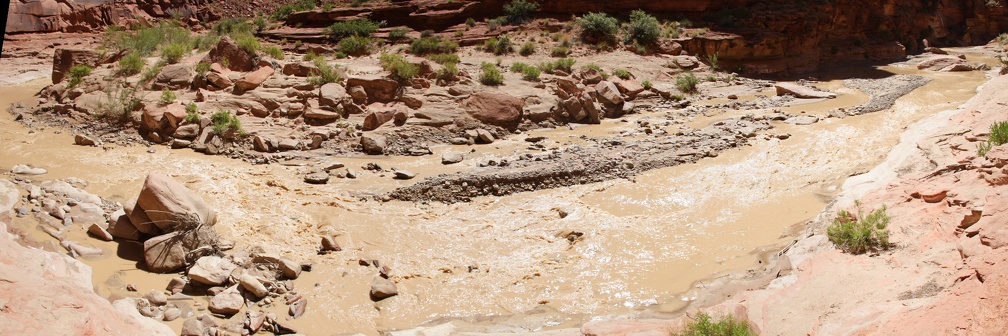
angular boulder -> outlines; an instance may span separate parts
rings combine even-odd
[[[319,90],[319,105],[322,107],[327,107],[335,110],[341,108],[343,104],[349,97],[348,93],[343,86],[337,83],[329,83],[323,85]]]
[[[157,227],[166,232],[172,232],[182,229],[186,229],[201,225],[211,226],[216,223],[216,213],[206,205],[201,196],[193,192],[182,184],[162,173],[152,172],[147,177],[138,197],[137,204],[144,212],[144,213]]]
[[[791,95],[797,98],[814,99],[829,99],[836,98],[836,94],[828,92],[825,92],[792,83],[781,82],[776,84],[775,85],[777,96],[786,95]]]
[[[370,101],[387,102],[394,100],[399,89],[399,83],[396,81],[385,77],[377,76],[367,76],[363,77],[351,77],[347,79],[346,87],[361,86],[367,94]]]
[[[470,116],[486,124],[494,125],[512,129],[516,127],[523,115],[524,100],[507,94],[484,91],[473,94],[463,102],[463,106]]]
[[[220,285],[225,282],[237,266],[226,259],[215,256],[205,256],[198,259],[188,271],[189,278],[196,282],[208,285]]]
[[[253,70],[256,63],[255,58],[239,46],[234,40],[227,36],[223,36],[218,43],[209,53],[204,61],[210,63],[214,63],[227,64],[227,68],[234,71],[240,71],[245,72]]]
[[[264,66],[247,74],[235,83],[235,89],[242,91],[246,91],[251,90],[257,87],[273,75],[274,69],[270,66]]]
[[[155,90],[160,90],[164,89],[177,90],[187,88],[191,85],[195,74],[191,66],[183,64],[172,64],[164,67],[151,85],[151,88]]]

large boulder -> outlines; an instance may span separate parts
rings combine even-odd
[[[191,229],[164,234],[144,241],[144,256],[148,271],[159,273],[173,272],[182,268],[191,262],[190,258],[199,257],[192,252],[199,250],[209,253],[213,250],[217,243],[217,235],[212,226],[201,226]]]
[[[384,135],[378,134],[364,134],[361,138],[361,144],[364,150],[367,154],[378,155],[383,153],[386,146],[386,140]]]
[[[226,36],[221,38],[217,45],[211,50],[204,61],[211,63],[227,64],[227,67],[232,70],[245,72],[253,70],[256,63],[255,58],[243,49],[233,40]]]
[[[284,65],[282,72],[284,75],[302,77],[307,77],[318,71],[318,69],[313,63],[309,62],[298,62],[296,63],[289,63]]]
[[[472,117],[484,123],[509,128],[515,128],[520,121],[523,115],[524,100],[507,94],[485,91],[472,94],[468,99],[463,102],[463,106]]]
[[[614,83],[607,81],[603,81],[598,83],[595,87],[597,93],[599,98],[610,104],[622,104],[624,101],[622,95]]]
[[[237,266],[226,259],[215,256],[205,256],[196,260],[193,266],[189,269],[188,274],[189,278],[198,283],[209,285],[220,285],[225,282]]]
[[[255,71],[248,73],[235,83],[235,89],[242,91],[246,91],[251,90],[257,87],[274,74],[274,69],[270,66],[263,66]]]
[[[305,112],[303,116],[306,124],[319,126],[328,124],[342,119],[343,115],[340,113],[321,109],[317,108],[312,108]]]
[[[395,115],[399,114],[401,115],[406,113],[404,106],[398,105],[393,107],[376,108],[370,109],[373,111],[366,115],[362,127],[364,131],[369,131],[374,130],[393,119]]]
[[[216,223],[216,213],[206,205],[201,196],[193,192],[182,184],[161,173],[152,172],[147,177],[138,197],[137,204],[157,227],[166,232],[172,232],[201,225],[211,226]]]
[[[400,85],[397,81],[384,77],[373,75],[372,76],[356,77],[352,77],[348,78],[346,86],[349,87],[359,86],[363,88],[371,102],[389,102],[395,100]]]
[[[791,95],[797,98],[817,99],[830,98],[835,98],[836,94],[822,91],[792,83],[781,82],[776,84],[775,85],[777,96],[786,95]]]
[[[58,83],[68,76],[71,68],[77,65],[87,65],[93,67],[99,62],[99,55],[95,50],[77,49],[71,49],[59,48],[54,53],[53,59],[52,82]]]
[[[337,83],[329,83],[323,85],[319,90],[319,106],[335,109],[340,109],[345,101],[349,99],[349,96],[345,88],[341,85]]]
[[[188,88],[191,84],[195,75],[195,73],[189,65],[181,64],[172,64],[164,67],[151,85],[151,89],[158,90],[166,89],[175,90]]]

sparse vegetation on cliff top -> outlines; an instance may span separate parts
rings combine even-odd
[[[871,251],[886,250],[890,245],[888,224],[890,220],[884,205],[877,209],[866,214],[863,210],[860,201],[855,201],[855,212],[850,212],[842,209],[835,218],[832,224],[827,227],[827,235],[830,241],[843,251],[854,254],[860,254]]]

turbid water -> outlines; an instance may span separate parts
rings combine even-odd
[[[932,113],[955,107],[968,99],[986,79],[981,72],[945,73],[920,72],[912,67],[880,66],[875,72],[924,75],[933,81],[902,98],[889,110],[855,117],[825,118],[829,110],[861,104],[867,97],[835,80],[820,85],[840,94],[836,99],[785,107],[784,112],[818,115],[820,122],[802,127],[776,122],[767,135],[790,134],[786,139],[764,136],[748,147],[730,150],[696,163],[650,171],[630,179],[477,199],[472,202],[447,205],[363,200],[358,196],[378,194],[413,183],[359,168],[368,163],[411,170],[423,176],[467,170],[481,162],[528,150],[522,136],[484,146],[445,146],[433,148],[435,155],[420,157],[332,157],[360,175],[357,179],[338,179],[322,186],[303,184],[302,175],[319,162],[291,162],[286,165],[258,165],[158,146],[100,148],[73,146],[72,134],[51,129],[31,131],[4,114],[0,118],[0,169],[24,162],[50,170],[35,180],[78,177],[90,183],[86,190],[120,203],[137,193],[148,171],[166,172],[199,193],[220,213],[219,232],[236,243],[236,249],[261,248],[313,263],[313,269],[294,282],[297,290],[310,301],[306,314],[289,325],[308,335],[400,329],[435,320],[496,316],[514,331],[582,324],[593,316],[646,312],[674,312],[690,302],[698,283],[724,273],[758,267],[763,252],[789,241],[808,219],[820,212],[847,176],[866,171],[881,160],[906,126]],[[70,236],[106,250],[106,257],[84,261],[94,267],[96,291],[105,296],[138,294],[124,291],[132,283],[141,293],[164,289],[172,275],[156,275],[137,270],[127,247],[86,238],[81,230]],[[579,141],[580,137],[617,135],[639,120],[662,121],[666,111],[653,111],[597,125],[532,132],[556,144]],[[376,259],[389,266],[401,295],[376,303],[368,298],[369,283],[378,270],[358,265],[360,259]],[[44,83],[0,88],[0,106],[30,98]],[[321,235],[337,235],[345,251],[324,255],[315,254]],[[723,111],[682,123],[701,126],[742,112]],[[466,160],[457,165],[441,166],[439,153],[467,152]],[[28,220],[16,221],[38,240],[51,240]],[[571,231],[584,234],[572,241],[564,237]],[[196,298],[192,307],[207,306],[205,298]],[[285,305],[268,308],[285,315]],[[470,322],[487,323],[488,318],[471,318]],[[181,319],[171,324],[179,331]],[[753,115],[772,111],[745,111]]]

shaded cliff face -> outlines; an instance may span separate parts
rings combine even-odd
[[[153,18],[165,18],[179,15],[186,17],[209,19],[208,11],[199,9],[194,0],[128,0],[124,1],[106,0],[14,0],[9,2],[8,15],[5,29],[6,33],[76,32],[88,32],[112,25],[126,26],[131,24],[148,22]]]

